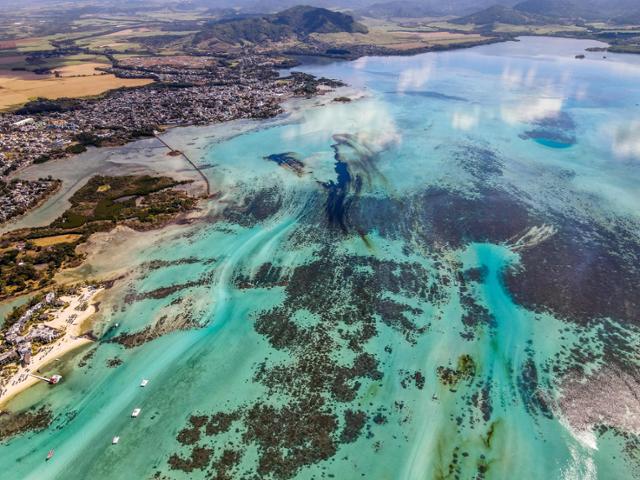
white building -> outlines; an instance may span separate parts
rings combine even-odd
[[[17,126],[18,127],[33,123],[34,123],[35,120],[32,118],[26,118],[24,119],[23,119],[14,123],[13,122],[13,126]]]

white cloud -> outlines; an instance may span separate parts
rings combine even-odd
[[[616,156],[626,158],[636,158],[640,159],[640,121],[636,120],[626,124],[614,127],[612,131],[612,150]]]
[[[531,88],[537,84],[537,67],[532,67],[528,69],[525,74],[522,70],[517,69],[513,70],[510,66],[506,66],[501,75],[501,81],[502,85],[508,88],[513,89],[521,87]]]
[[[329,142],[335,134],[349,133],[354,135],[360,143],[375,152],[382,151],[391,144],[399,142],[401,137],[394,120],[384,102],[372,98],[360,100],[344,105],[333,105],[329,108],[312,109],[301,112],[296,124],[283,131],[284,139],[289,140],[301,136],[311,135],[323,137]]]
[[[399,78],[398,83],[397,90],[400,94],[410,90],[416,90],[420,89],[426,85],[431,77],[433,66],[433,60],[429,57],[425,57],[422,61],[422,65],[414,68],[409,68],[402,71]]]
[[[530,123],[548,118],[552,118],[557,116],[561,112],[564,101],[562,97],[543,97],[527,102],[522,102],[515,104],[501,106],[501,116],[504,121],[509,124],[524,123]]]
[[[480,118],[480,111],[478,107],[475,107],[473,111],[469,112],[463,112],[457,111],[453,113],[452,120],[452,127],[457,130],[466,131],[470,130],[474,128],[479,124]]]
[[[352,62],[353,67],[357,70],[361,70],[365,69],[368,65],[369,61],[369,57],[364,56],[359,58]]]

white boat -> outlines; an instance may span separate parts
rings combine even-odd
[[[120,437],[118,436],[114,436],[112,440],[112,444],[115,445],[119,443]]]
[[[143,379],[140,384],[140,387],[144,387],[148,384],[148,380],[147,379]]]
[[[136,408],[132,411],[131,416],[132,418],[136,418],[140,414],[141,410],[140,408]]]

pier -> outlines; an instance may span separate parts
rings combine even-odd
[[[62,380],[62,376],[57,374],[53,375],[49,378],[29,373],[28,375],[35,378],[46,382],[52,385],[56,385],[58,383]]]
[[[206,187],[206,198],[210,197],[211,193],[211,189],[209,180],[199,167],[183,152],[179,150],[174,149],[169,145],[157,134],[155,134],[155,138],[161,143],[168,149],[172,152],[178,152],[198,173],[202,178],[205,183]]]

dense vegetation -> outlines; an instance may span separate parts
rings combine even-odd
[[[116,177],[94,176],[70,198],[71,207],[60,217],[46,227],[20,230],[4,235],[0,241],[0,298],[39,289],[51,284],[53,277],[61,267],[76,265],[81,259],[75,247],[86,240],[92,233],[111,229],[115,224],[124,224],[137,229],[146,229],[159,226],[179,214],[193,208],[195,200],[182,191],[172,188],[184,184],[167,177],[155,177],[142,175]]]
[[[276,14],[225,19],[212,22],[194,37],[194,43],[198,44],[204,41],[214,39],[233,44],[246,42],[257,43],[265,41],[279,41],[306,36],[312,33],[336,33],[340,32],[355,33],[367,33],[367,28],[354,20],[352,16],[322,8],[316,8],[304,6],[297,6]]]
[[[546,18],[540,15],[533,14],[498,5],[495,5],[486,9],[467,16],[452,20],[452,23],[464,25],[465,24],[484,25],[498,23],[516,25],[542,24],[549,22]]]

